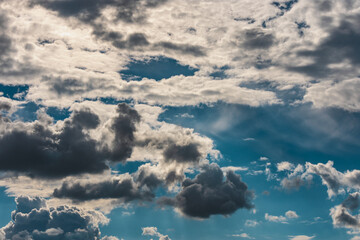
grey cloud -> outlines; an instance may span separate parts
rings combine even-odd
[[[38,125],[34,132],[30,133],[15,130],[6,134],[0,138],[0,170],[18,172],[34,177],[43,177],[56,178],[74,174],[89,173],[98,173],[108,168],[102,158],[102,155],[96,149],[97,143],[79,128],[73,125],[71,121],[67,121],[61,132],[53,134],[42,126]]]
[[[360,32],[357,27],[360,18],[360,14],[343,19],[340,25],[329,32],[329,36],[323,40],[315,50],[309,50],[299,51],[296,53],[298,57],[303,57],[312,58],[314,63],[302,66],[289,66],[287,70],[303,73],[310,76],[317,77],[324,77],[334,73],[334,70],[328,67],[331,64],[344,62],[345,60],[349,60],[352,64],[356,66],[360,64],[360,47],[358,43],[360,40]],[[338,68],[336,71],[339,72]]]
[[[337,227],[353,228],[357,229],[360,225],[357,217],[350,214],[347,208],[342,206],[343,205],[338,205],[330,210],[330,216],[331,216],[333,221],[333,225]]]
[[[0,111],[9,111],[11,108],[11,104],[6,102],[0,102]]]
[[[116,15],[117,19],[129,23],[135,23],[144,21],[146,17],[146,9],[156,7],[166,2],[166,0],[153,0],[149,1],[139,0],[105,0],[101,1],[95,0],[33,0],[31,5],[38,4],[50,10],[55,11],[62,17],[75,17],[82,21],[87,22],[92,22],[101,16],[101,11],[107,7],[113,7],[116,11]]]
[[[71,240],[80,239],[97,240],[101,239],[99,228],[91,213],[79,209],[74,207],[62,206],[55,208],[47,208],[44,200],[37,198],[33,199],[28,197],[20,197],[16,199],[17,205],[17,210],[12,215],[12,221],[1,229],[5,235],[6,240],[10,239],[15,240],[21,239],[42,240]]]
[[[83,109],[74,111],[72,118],[73,123],[77,125],[81,126],[88,129],[92,129],[97,128],[100,123],[100,119],[99,118],[96,114],[92,113],[90,109],[88,108],[81,108]]]
[[[107,147],[100,147],[101,143],[91,138],[86,129],[93,129],[99,126],[100,121],[98,116],[86,108],[73,112],[70,118],[65,120],[63,128],[56,133],[49,129],[45,123],[35,123],[30,131],[15,130],[9,131],[0,137],[0,170],[23,174],[33,177],[58,178],[85,173],[99,173],[108,168],[106,161],[108,159],[115,162],[124,161],[131,155],[134,144],[134,138],[135,124],[140,121],[140,117],[138,113],[125,104],[120,104],[117,109],[119,114],[113,119],[113,123],[111,129],[114,133],[114,137],[111,148]]]
[[[251,202],[254,196],[253,192],[249,191],[247,185],[241,181],[240,176],[231,171],[227,173],[225,182],[223,172],[217,164],[211,164],[204,168],[202,172],[197,175],[194,179],[184,179],[182,186],[182,190],[173,198],[164,197],[158,201],[160,205],[168,205],[176,207],[186,216],[204,219],[216,214],[227,215],[234,213],[237,209],[242,208],[250,209],[254,206]]]
[[[252,29],[245,31],[244,36],[245,38],[243,43],[241,45],[247,49],[267,49],[271,47],[272,47],[275,42],[275,37],[270,33],[266,33],[259,29]]]
[[[81,79],[77,78],[56,77],[50,76],[43,76],[42,78],[42,82],[47,85],[50,91],[55,93],[59,96],[69,96],[83,93],[98,89],[106,90],[110,88],[112,88],[112,86],[105,86],[100,79],[89,78],[87,82],[86,82]]]
[[[53,196],[57,198],[67,198],[71,199],[75,201],[85,201],[97,199],[103,199],[114,198],[123,199],[125,203],[133,200],[150,201],[152,200],[154,196],[152,192],[147,190],[141,191],[131,177],[123,180],[117,179],[95,183],[90,183],[86,184],[65,182],[59,189],[54,189]]]
[[[204,48],[202,47],[197,45],[181,44],[169,42],[162,41],[164,42],[155,43],[154,46],[155,49],[161,49],[173,51],[182,54],[187,55],[191,55],[197,57],[199,57],[206,56],[206,52]]]
[[[201,155],[198,149],[198,144],[194,143],[190,143],[186,145],[181,145],[173,144],[169,145],[165,150],[163,154],[165,159],[165,161],[175,161],[179,163],[195,163],[199,162]]]
[[[140,120],[140,116],[137,111],[131,108],[125,103],[119,104],[117,109],[118,115],[113,121],[111,128],[115,135],[115,137],[112,148],[111,150],[106,150],[108,151],[110,160],[115,161],[124,161],[131,156],[132,150],[135,145],[135,140],[134,133],[136,129],[136,125]]]
[[[348,209],[352,211],[353,211],[359,208],[360,204],[360,194],[358,193],[352,193],[354,194],[349,194],[349,196],[343,201],[342,206],[343,206]]]
[[[142,186],[146,186],[148,189],[152,191],[163,184],[163,181],[154,173],[150,171],[149,170],[146,165],[141,165],[143,166],[140,166],[136,174],[136,181],[142,188]]]

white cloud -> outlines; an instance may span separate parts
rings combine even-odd
[[[172,240],[167,236],[169,235],[164,235],[158,232],[158,231],[157,227],[143,227],[142,230],[142,235],[145,236],[152,236],[159,237],[159,240]]]
[[[277,170],[278,172],[283,171],[289,171],[293,169],[294,168],[294,164],[291,163],[286,161],[284,161],[277,164]]]
[[[245,226],[250,227],[256,227],[258,225],[260,225],[258,224],[260,223],[255,220],[246,220],[245,225]]]
[[[289,236],[289,239],[292,240],[310,240],[315,238],[315,236],[297,235],[299,236]]]
[[[288,219],[289,220],[295,219],[299,217],[295,211],[292,211],[290,210],[285,213],[285,216],[279,216],[269,215],[267,212],[265,215],[265,220],[266,220],[270,222],[274,222],[286,224],[288,223]]]
[[[234,234],[231,236],[236,237],[245,238],[249,239],[253,239],[255,238],[251,237],[246,233],[243,233],[239,234]]]
[[[290,210],[286,212],[285,215],[287,218],[291,219],[298,218],[299,217],[295,211],[292,211]]]

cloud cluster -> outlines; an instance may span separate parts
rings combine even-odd
[[[288,222],[288,220],[295,219],[299,218],[299,217],[295,211],[290,210],[285,213],[285,216],[277,216],[269,215],[267,212],[265,215],[265,220],[266,220],[270,222],[274,222],[287,224]]]
[[[35,240],[50,239],[56,240],[61,239],[65,240],[82,239],[96,240],[101,239],[118,239],[113,237],[107,237],[101,238],[101,234],[98,225],[101,224],[106,224],[108,220],[100,213],[86,211],[73,207],[65,206],[61,206],[54,208],[47,207],[45,199],[38,198],[20,197],[16,199],[17,206],[17,210],[13,211],[12,216],[12,221],[10,222],[4,227],[0,229],[0,235],[1,239],[31,239]]]

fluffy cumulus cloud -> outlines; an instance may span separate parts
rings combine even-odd
[[[299,217],[295,211],[290,210],[285,213],[285,216],[277,216],[271,215],[267,213],[265,215],[265,220],[270,221],[268,222],[284,223],[284,224],[288,223],[288,220],[299,218]]]
[[[16,199],[17,209],[12,212],[11,221],[6,226],[2,228],[0,233],[1,239],[32,239],[36,240],[47,239],[91,239],[95,240],[100,239],[118,239],[113,237],[107,237],[101,238],[101,234],[98,225],[101,224],[106,224],[108,220],[100,213],[85,211],[74,207],[64,206],[59,206],[55,208],[47,207],[45,200],[40,198],[20,197]]]
[[[159,204],[173,206],[179,210],[181,214],[190,217],[203,219],[215,214],[229,215],[233,213],[238,209],[243,208],[250,209],[254,206],[251,201],[254,197],[254,193],[248,190],[247,185],[243,182],[241,180],[240,176],[231,171],[228,172],[224,181],[224,175],[218,165],[214,163],[203,168],[203,171],[197,175],[194,179],[185,179],[182,184],[182,190],[173,198],[169,198],[165,197],[159,200]]]
[[[171,240],[168,235],[164,235],[158,232],[158,229],[155,227],[145,227],[143,228],[142,229],[142,235],[146,236],[150,236],[159,237],[159,240]]]

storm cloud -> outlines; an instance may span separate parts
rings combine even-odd
[[[231,171],[227,172],[226,178],[225,182],[223,172],[219,166],[214,163],[203,168],[203,171],[197,175],[194,179],[185,179],[182,184],[182,190],[173,198],[164,197],[158,200],[160,205],[168,205],[173,206],[181,211],[181,213],[189,217],[204,219],[208,218],[212,215],[220,214],[225,216],[233,213],[237,210],[241,208],[251,209],[254,205],[251,202],[254,197],[254,193],[248,190],[247,185],[243,182],[241,180],[240,176]]]
[[[134,144],[134,131],[136,131],[135,124],[140,120],[140,116],[136,111],[125,104],[119,104],[117,108],[118,115],[114,118],[110,129],[113,133],[114,137],[111,143],[111,147],[102,147],[100,143],[89,135],[88,131],[97,128],[100,123],[99,116],[92,112],[87,108],[74,111],[70,118],[65,120],[62,128],[58,131],[53,131],[44,123],[35,123],[29,131],[14,129],[3,134],[0,138],[0,170],[13,172],[27,175],[33,177],[58,178],[85,173],[99,173],[109,168],[106,162],[107,158],[114,162],[124,161],[131,155]]]

